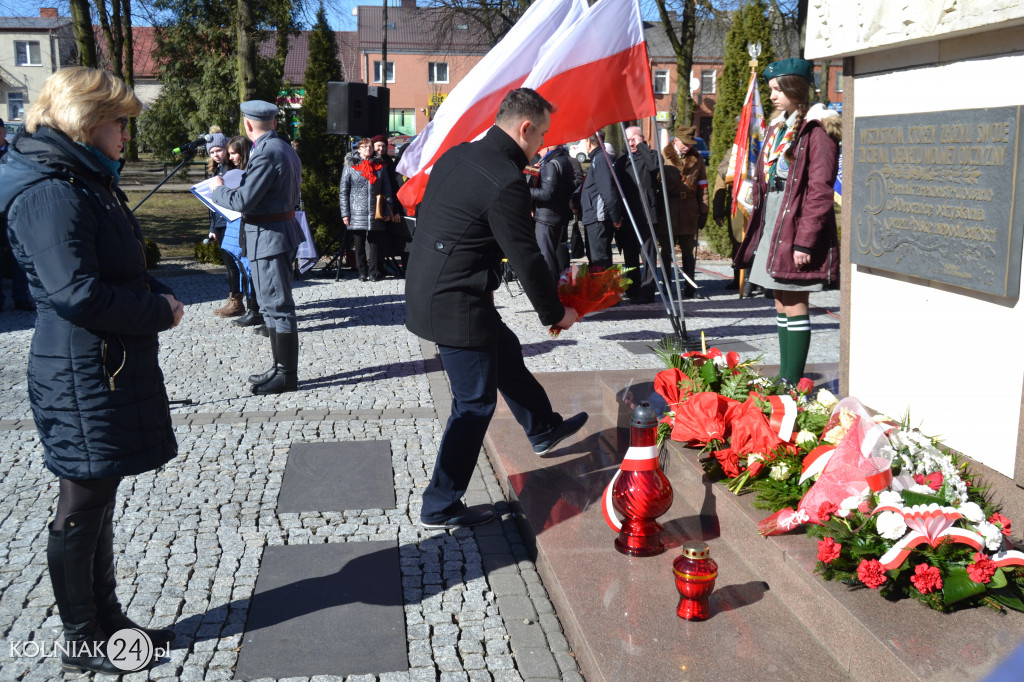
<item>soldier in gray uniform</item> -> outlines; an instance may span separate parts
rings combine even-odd
[[[253,100],[241,103],[246,135],[255,145],[238,189],[225,188],[220,178],[214,178],[212,198],[215,203],[242,213],[246,244],[246,255],[251,262],[254,285],[270,337],[274,363],[269,371],[248,377],[254,394],[272,394],[293,391],[297,388],[298,339],[295,306],[291,291],[292,259],[303,238],[294,210],[299,203],[301,183],[301,163],[295,150],[275,133],[279,108],[265,101]]]

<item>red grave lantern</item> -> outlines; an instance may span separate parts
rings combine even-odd
[[[674,560],[673,565],[676,586],[681,595],[677,611],[679,617],[690,620],[705,620],[710,616],[709,597],[713,591],[718,572],[717,564],[710,556],[709,545],[700,541],[689,541],[684,544],[682,555]]]
[[[671,484],[660,468],[656,443],[658,422],[657,413],[644,401],[633,411],[630,422],[630,446],[618,471],[606,490],[604,509],[606,520],[612,528],[620,532],[614,544],[618,551],[631,556],[654,556],[663,552],[665,547],[661,540],[662,527],[654,520],[667,511],[672,504],[673,494]],[[620,524],[609,510],[609,501],[616,511],[626,518]]]

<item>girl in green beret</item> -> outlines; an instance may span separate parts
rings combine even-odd
[[[795,385],[803,375],[811,337],[808,309],[809,293],[838,283],[839,257],[833,190],[838,168],[841,123],[838,115],[819,104],[810,105],[813,64],[801,59],[787,59],[770,65],[763,73],[771,90],[770,99],[779,113],[771,123],[757,165],[753,207],[749,228],[735,259],[735,268],[750,268],[750,282],[774,291],[780,354],[780,377]]]

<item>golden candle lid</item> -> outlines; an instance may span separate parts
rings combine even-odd
[[[710,553],[710,549],[707,543],[700,541],[688,541],[683,546],[683,556],[692,559],[704,559],[709,557]]]

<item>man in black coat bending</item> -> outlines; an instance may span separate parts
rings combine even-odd
[[[521,172],[537,151],[550,124],[551,105],[531,89],[512,90],[501,103],[494,125],[480,141],[462,144],[446,152],[433,167],[417,217],[406,282],[407,328],[418,336],[436,343],[453,393],[452,410],[440,446],[431,481],[423,495],[421,522],[428,528],[471,527],[492,520],[493,510],[472,511],[462,502],[500,391],[537,454],[547,453],[586,424],[586,412],[564,420],[552,408],[545,391],[526,368],[519,340],[502,321],[493,303],[493,292],[500,285],[498,270],[503,253],[508,258],[543,325],[569,329],[579,316],[575,310],[561,305],[554,282],[538,246],[530,213],[530,192]]]

